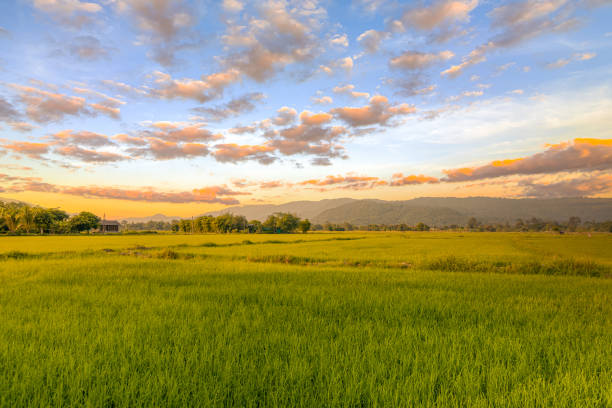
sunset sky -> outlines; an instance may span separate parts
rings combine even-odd
[[[161,214],[186,217],[233,205],[344,197],[401,200],[424,196],[567,197],[612,197],[612,0],[489,1],[467,0],[414,1],[374,0],[335,1],[31,0],[0,1],[0,196],[72,212],[87,210],[112,218]]]

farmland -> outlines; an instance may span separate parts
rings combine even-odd
[[[0,237],[0,406],[401,406],[611,406],[612,393],[612,235],[492,233],[352,233],[184,235],[52,236]]]

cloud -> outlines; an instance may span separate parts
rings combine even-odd
[[[399,95],[409,97],[421,95],[427,95],[433,93],[437,87],[435,84],[428,84],[425,82],[420,74],[413,74],[406,78],[389,78],[384,81],[385,84],[393,88],[396,95]]]
[[[406,104],[394,105],[390,105],[386,97],[379,95],[375,95],[370,100],[368,105],[361,107],[347,107],[335,108],[329,111],[339,119],[345,122],[350,126],[355,127],[374,125],[386,126],[392,118],[411,114],[417,111],[414,106]]]
[[[300,117],[301,122],[306,125],[313,126],[325,124],[331,121],[332,115],[328,113],[323,112],[319,113],[313,113],[306,110],[301,112]]]
[[[91,24],[95,21],[88,15],[99,13],[103,8],[97,3],[78,0],[31,0],[34,7],[40,11],[50,14],[56,20],[63,24],[77,28],[81,28],[87,24]]]
[[[357,40],[364,49],[369,53],[376,53],[379,49],[383,40],[385,40],[390,35],[386,32],[371,29],[364,32],[358,36]]]
[[[129,15],[133,20],[136,27],[143,34],[139,37],[139,41],[152,47],[151,57],[163,66],[170,66],[176,64],[175,54],[178,50],[198,44],[199,38],[190,30],[197,22],[197,11],[190,2],[183,0],[115,0],[116,9],[119,13]],[[185,40],[191,40],[191,43],[186,43]]]
[[[234,21],[228,21],[227,33],[221,37],[226,46],[236,50],[222,60],[223,65],[238,70],[245,75],[258,82],[262,82],[270,78],[285,67],[294,63],[312,60],[322,49],[318,38],[314,33],[321,25],[322,19],[326,17],[325,10],[317,6],[316,2],[297,2],[290,5],[284,1],[276,0],[270,0],[258,3],[257,9],[260,14],[256,17],[249,17],[244,25],[238,24]]]
[[[443,71],[442,76],[457,77],[468,67],[484,62],[487,54],[498,49],[512,47],[538,36],[554,32],[561,32],[569,30],[575,27],[578,21],[572,14],[574,10],[568,0],[524,0],[497,7],[488,14],[492,21],[492,26],[498,28],[499,32],[484,43],[474,49],[467,56],[463,57],[462,62]]]
[[[279,181],[275,181],[262,182],[259,184],[259,188],[264,189],[270,189],[283,187],[287,184],[285,182]]]
[[[354,98],[366,98],[366,99],[370,97],[370,94],[366,92],[360,92],[354,91],[355,87],[355,86],[351,84],[346,84],[348,85],[334,87],[332,91],[337,94],[343,94],[348,95]]]
[[[0,121],[9,121],[16,120],[20,116],[18,112],[12,104],[0,96]]]
[[[546,67],[550,69],[556,69],[561,68],[573,61],[585,61],[594,58],[598,54],[592,53],[575,53],[570,57],[566,58],[562,58],[554,62],[546,64]]]
[[[222,139],[222,135],[217,133],[213,133],[204,127],[205,124],[201,123],[191,123],[177,122],[161,121],[159,122],[154,122],[150,124],[150,129],[139,132],[140,137],[157,139],[176,143],[181,142],[205,142]]]
[[[220,106],[210,108],[208,107],[197,107],[192,110],[204,115],[207,120],[215,122],[221,121],[230,117],[239,116],[239,115],[253,111],[256,107],[255,101],[256,102],[260,101],[266,97],[263,93],[253,92],[232,100]]]
[[[349,175],[345,176],[337,175],[339,176],[329,175],[322,179],[309,179],[296,184],[302,186],[327,187],[331,186],[335,188],[356,190],[369,189],[379,186],[387,185],[387,182],[376,177],[366,176],[357,176]]]
[[[208,146],[200,143],[179,143],[168,141],[153,137],[147,138],[148,146],[144,147],[135,147],[128,149],[128,152],[137,157],[145,157],[149,156],[159,160],[186,159],[190,158],[207,156],[210,152]]]
[[[332,62],[328,65],[319,65],[319,71],[325,73],[330,76],[334,75],[338,67],[346,72],[344,73],[350,74],[354,66],[354,62],[353,58],[349,57],[345,57],[339,59]]]
[[[273,123],[278,126],[284,126],[294,122],[297,116],[297,112],[295,109],[285,106],[283,106],[277,110],[277,116],[272,119]]]
[[[314,166],[331,166],[332,164],[331,160],[327,157],[317,157],[311,160],[311,164]]]
[[[68,47],[68,51],[72,56],[85,61],[96,61],[102,59],[109,59],[111,53],[114,49],[109,47],[103,46],[99,39],[92,36],[77,36]]]
[[[114,136],[112,138],[120,143],[127,145],[136,146],[143,146],[147,144],[147,140],[141,137],[136,137],[125,134],[118,134]]]
[[[241,1],[237,0],[223,0],[222,5],[223,9],[228,12],[235,13],[240,12],[244,8],[244,4]]]
[[[203,103],[222,96],[224,89],[240,79],[240,73],[234,69],[204,76],[200,79],[174,79],[168,74],[158,71],[153,72],[155,88],[150,90],[149,95],[155,97],[166,99],[192,99],[197,101]]]
[[[22,154],[34,159],[42,159],[42,155],[49,152],[50,144],[46,143],[20,142],[15,142],[11,143],[2,145],[3,148],[10,150],[16,153]]]
[[[83,87],[72,87],[73,91],[80,94],[84,94],[96,99],[97,101],[88,105],[93,110],[98,113],[104,114],[118,120],[120,116],[120,107],[125,104],[125,102],[114,97],[111,97],[103,93]]]
[[[112,80],[102,80],[101,83],[105,86],[115,91],[123,94],[127,96],[143,96],[147,95],[147,91],[143,89],[137,88],[125,83]]]
[[[344,47],[348,47],[349,45],[347,34],[335,34],[329,41],[331,45],[335,46]]]
[[[256,132],[258,128],[254,125],[250,125],[252,126],[238,126],[228,129],[228,132],[232,134],[239,134],[237,135],[246,134],[251,134]]]
[[[114,118],[118,118],[119,110],[110,99],[99,101],[98,103],[88,104],[85,98],[51,92],[33,87],[23,86],[15,84],[9,84],[9,86],[19,91],[18,98],[25,106],[25,112],[28,118],[38,123],[46,123],[60,121],[66,116],[96,116],[100,113]]]
[[[409,175],[405,176],[401,173],[393,174],[392,179],[389,183],[390,186],[394,186],[415,185],[429,183],[427,184],[439,183],[439,179],[432,177],[422,175]]]
[[[229,162],[233,163],[250,160],[255,160],[262,164],[266,165],[273,162],[277,159],[269,153],[275,150],[273,146],[265,144],[263,145],[248,145],[226,144],[219,144],[214,146],[215,150],[212,154],[218,162]]]
[[[69,145],[76,144],[89,147],[94,147],[113,146],[116,144],[110,140],[108,136],[87,131],[76,132],[72,130],[64,130],[48,136],[50,139],[62,145]]]
[[[549,145],[547,150],[527,157],[515,159],[495,161],[482,166],[445,170],[446,176],[440,181],[449,182],[457,182],[483,179],[514,175],[525,175],[571,171],[612,169],[612,139],[597,139],[577,138],[571,142]]]
[[[483,91],[463,91],[461,94],[457,95],[450,96],[446,98],[446,102],[456,102],[464,98],[469,97],[476,97],[481,96],[483,95]]]
[[[469,67],[480,63],[486,61],[486,54],[490,49],[495,48],[495,44],[491,42],[480,46],[470,52],[467,56],[462,58],[462,62],[460,64],[452,66],[441,73],[442,76],[448,76],[454,78],[462,74],[465,69]]]
[[[411,9],[404,13],[401,20],[404,26],[413,26],[420,30],[426,31],[430,31],[445,25],[457,22],[464,22],[469,21],[470,13],[478,4],[477,0],[462,1],[452,0],[437,1],[426,6]]]
[[[592,175],[594,174],[587,174],[579,177],[555,182],[538,182],[530,179],[518,181],[518,185],[523,188],[521,195],[525,197],[542,198],[577,197],[589,197],[612,192],[612,175],[606,174]]]
[[[129,189],[103,186],[66,186],[47,183],[30,178],[19,178],[10,186],[5,191],[16,192],[31,191],[64,194],[97,199],[111,199],[144,202],[183,203],[215,203],[229,205],[239,204],[238,200],[234,197],[238,195],[247,195],[251,193],[234,191],[224,186],[213,186],[200,188],[182,192],[169,192],[159,191],[152,188]]]
[[[395,57],[390,60],[390,67],[407,70],[420,70],[428,67],[440,62],[448,60],[454,57],[454,52],[448,51],[442,51],[438,53],[426,53],[415,51],[406,51],[399,56]]]
[[[99,164],[115,162],[127,160],[129,159],[129,157],[115,153],[96,150],[92,150],[70,145],[71,146],[64,146],[56,148],[54,152],[63,156],[76,159],[86,163],[94,163]]]
[[[321,97],[313,97],[312,100],[315,104],[325,105],[333,103],[333,99],[331,97],[327,96],[323,96]]]
[[[15,131],[21,132],[24,133],[30,132],[34,129],[38,127],[34,125],[26,122],[7,122],[8,125]]]

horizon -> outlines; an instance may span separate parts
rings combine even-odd
[[[0,15],[0,71],[0,197],[72,212],[89,211],[112,219],[148,217],[152,214],[186,217],[218,211],[227,207],[344,198],[401,201],[419,198],[612,198],[612,30],[612,7],[602,1],[525,1],[494,4],[472,0],[437,0],[405,5],[390,1],[317,2],[269,1],[256,3],[234,0],[205,5],[202,1],[82,0],[32,0],[4,3]]]

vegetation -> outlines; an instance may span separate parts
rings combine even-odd
[[[349,232],[296,235],[193,235],[179,234],[92,236],[9,236],[0,238],[0,406],[484,406],[570,406],[603,407],[612,405],[612,252],[612,234],[574,234],[411,232],[405,233]]]

